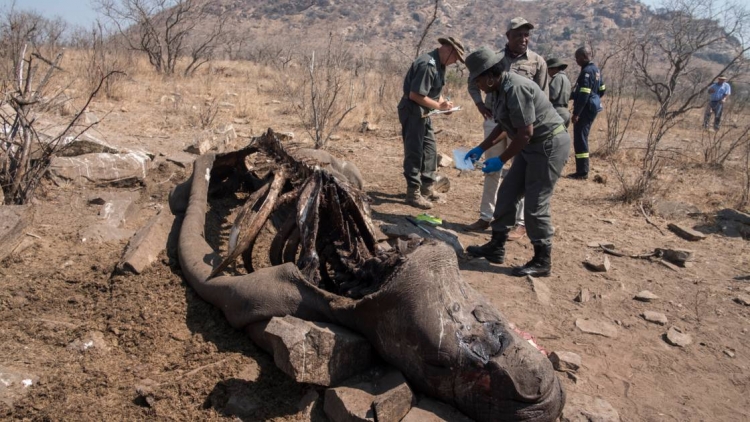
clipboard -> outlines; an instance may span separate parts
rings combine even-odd
[[[461,106],[456,106],[448,110],[432,110],[429,112],[421,116],[422,118],[433,117],[431,116],[446,114],[455,112],[460,111],[462,110]]]

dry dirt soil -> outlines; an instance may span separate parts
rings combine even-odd
[[[120,146],[146,148],[157,154],[157,162],[143,187],[107,188],[45,182],[34,202],[34,217],[23,247],[0,263],[0,364],[35,376],[33,384],[11,405],[0,403],[0,418],[46,420],[222,420],[239,411],[249,421],[289,421],[310,419],[297,408],[302,397],[316,387],[296,384],[274,366],[273,359],[251,343],[244,334],[231,328],[219,311],[201,300],[183,280],[179,269],[166,253],[142,275],[120,274],[114,269],[128,240],[104,243],[82,242],[84,230],[97,219],[98,207],[87,200],[105,190],[119,194],[139,193],[139,210],[126,226],[135,230],[165,205],[170,187],[189,176],[188,171],[168,162],[158,154],[178,151],[191,141],[191,128],[164,127],[166,113],[155,92],[132,104],[96,103],[93,109],[101,115],[111,112],[97,129],[101,137]],[[746,294],[750,283],[735,278],[750,273],[750,243],[742,238],[724,236],[717,231],[710,215],[731,197],[721,171],[703,171],[688,165],[670,170],[671,189],[663,192],[663,198],[693,203],[710,217],[651,217],[664,233],[649,225],[638,207],[613,200],[619,186],[610,167],[593,159],[594,172],[607,178],[608,184],[560,179],[553,201],[554,244],[552,276],[543,280],[550,289],[550,300],[544,304],[526,279],[510,277],[510,268],[531,259],[532,249],[527,239],[510,244],[506,265],[494,265],[480,259],[460,261],[463,276],[521,329],[532,333],[545,350],[576,352],[584,362],[575,379],[559,373],[568,391],[602,397],[618,410],[623,421],[747,421],[750,407],[750,308],[732,301],[739,294]],[[418,212],[403,204],[404,185],[401,173],[402,146],[396,120],[381,121],[377,130],[359,134],[351,124],[328,148],[332,153],[356,163],[365,176],[375,218],[389,223]],[[483,178],[476,172],[460,174],[455,169],[443,168],[439,172],[452,180],[449,200],[432,211],[458,232],[464,246],[486,242],[490,233],[470,234],[459,229],[476,219]],[[660,246],[694,249],[696,258],[690,267],[674,270],[647,260],[610,256],[612,267],[607,273],[592,273],[581,264],[586,258],[602,259],[602,252],[587,246],[591,241],[607,241],[630,253],[649,252]],[[234,125],[243,140],[270,125],[279,130],[295,130],[298,140],[306,138],[285,113],[284,106],[260,97],[245,105],[265,110],[261,121],[221,115]],[[448,117],[437,120],[440,152],[478,143],[481,127],[477,124],[458,131]],[[617,327],[617,338],[584,334],[574,322],[585,318],[607,322]],[[672,221],[702,229],[709,237],[699,242],[684,241],[665,228]],[[694,343],[684,348],[668,345],[663,336],[672,325],[691,335]],[[670,322],[664,327],[646,321],[639,315],[647,310],[664,313]],[[648,289],[660,298],[650,303],[635,301],[634,294]],[[592,299],[584,304],[573,300],[582,287],[591,291]],[[89,350],[72,347],[78,339],[88,340],[93,332],[95,341]],[[145,385],[153,390],[152,400],[146,402],[135,389]],[[312,420],[326,420],[319,406],[312,411]]]

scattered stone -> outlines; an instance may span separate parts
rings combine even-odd
[[[561,417],[561,422],[620,422],[620,417],[617,411],[606,401],[598,397],[594,397],[582,394],[569,393]]]
[[[144,379],[135,386],[136,393],[140,399],[142,399],[148,407],[152,407],[156,401],[157,397],[157,392],[160,384],[150,379]]]
[[[110,350],[110,348],[104,338],[104,334],[99,331],[91,331],[80,338],[75,340],[68,345],[67,349],[71,351],[86,352],[97,350],[97,351],[106,352]]]
[[[449,405],[442,402],[431,399],[425,397],[419,400],[418,404],[411,409],[407,415],[403,418],[401,422],[471,422],[472,420],[461,413],[456,409]]]
[[[375,354],[369,342],[362,336],[342,327],[332,324],[306,321],[289,316],[272,318],[265,330],[265,334],[273,350],[274,361],[281,370],[298,382],[327,386],[338,384],[358,372],[365,370],[373,365]]]
[[[537,299],[541,304],[545,305],[549,305],[551,301],[551,293],[549,287],[542,281],[527,275],[527,281],[531,284],[532,288],[536,295]]]
[[[574,301],[581,303],[585,303],[591,300],[591,295],[588,289],[586,288],[581,288],[578,293],[576,297],[575,296]]]
[[[746,306],[750,306],[750,296],[740,294],[733,300],[737,303]]]
[[[392,370],[386,371],[376,370],[367,375],[364,379],[354,379],[347,382],[342,386],[326,390],[324,404],[324,410],[329,419],[333,422],[356,421],[390,421],[397,422],[403,419],[412,407],[415,400],[414,395],[400,371]]]
[[[650,302],[659,299],[659,297],[653,293],[647,290],[644,290],[635,295],[634,299],[639,301],[646,302]]]
[[[136,274],[140,274],[153,263],[166,248],[168,238],[175,217],[167,208],[163,209],[147,223],[144,227],[140,229],[130,241],[118,266],[121,270],[130,271]]]
[[[655,248],[655,255],[665,260],[677,265],[681,267],[685,267],[686,262],[694,261],[694,251],[685,249],[675,249]]]
[[[138,212],[138,207],[132,199],[126,198],[121,199],[115,199],[105,200],[98,213],[98,218],[105,224],[112,227],[121,227]]]
[[[10,367],[0,366],[0,403],[5,403],[11,410],[16,401],[24,397],[29,392],[31,387],[39,382],[39,377],[22,370],[15,369]]]
[[[663,314],[658,312],[650,311],[646,311],[641,314],[643,318],[647,321],[661,325],[667,325],[668,321],[667,317]]]
[[[616,327],[606,322],[579,318],[575,322],[576,327],[580,329],[582,332],[590,334],[598,335],[610,338],[617,338],[618,335]]]
[[[170,332],[170,337],[175,340],[180,341],[188,341],[192,338],[192,334],[190,330],[186,327],[180,327],[175,329]]]
[[[433,187],[436,192],[442,193],[446,193],[450,190],[451,184],[450,180],[447,176],[441,175],[437,175],[435,183]]]
[[[144,181],[151,162],[149,157],[143,152],[131,152],[124,154],[110,154],[102,153],[86,154],[74,157],[52,157],[50,164],[49,173],[53,179],[81,183],[89,182],[99,185],[110,184],[120,186],[134,186]]]
[[[717,217],[721,219],[726,220],[738,222],[745,225],[750,225],[750,214],[745,213],[732,209],[723,209],[717,213]]]
[[[578,354],[570,352],[562,351],[555,351],[550,354],[549,358],[552,363],[555,370],[563,372],[575,372],[582,366],[581,358]]]
[[[705,239],[706,235],[693,229],[686,227],[681,226],[673,223],[668,224],[668,229],[670,230],[682,238],[691,241],[697,241]]]
[[[451,167],[453,162],[453,159],[449,156],[447,154],[439,153],[438,156],[438,166],[441,167]]]
[[[197,155],[204,155],[215,149],[218,150],[218,148],[214,146],[211,137],[201,137],[195,141],[195,142],[184,149],[184,152]]]
[[[602,175],[601,175],[598,174],[593,177],[593,181],[596,183],[607,185],[607,177]]]
[[[672,326],[668,331],[665,337],[667,342],[671,345],[681,347],[685,347],[691,344],[693,340],[691,336],[682,332],[679,328]]]
[[[331,135],[330,137],[329,135],[329,140],[333,141],[337,141],[342,139],[342,137],[338,135]]]
[[[659,259],[658,262],[662,265],[676,272],[678,272],[680,271],[679,267],[669,262],[662,259]]]
[[[652,206],[652,209],[655,214],[667,219],[677,219],[689,216],[691,214],[697,214],[701,212],[695,205],[687,203],[663,200],[655,200]]]
[[[584,266],[590,270],[596,272],[607,272],[611,269],[611,264],[609,259],[607,255],[603,255],[603,258],[601,262],[595,262],[588,260],[583,262]]]
[[[316,403],[320,396],[313,388],[304,395],[300,401],[297,406],[298,411],[300,412],[300,416],[304,417],[306,420],[310,420],[313,409]]]
[[[604,248],[615,249],[615,247],[614,243],[606,241],[592,241],[594,242],[590,242],[586,245],[590,248]]]
[[[100,224],[90,225],[82,230],[79,234],[81,241],[85,243],[90,243],[99,244],[111,242],[119,242],[131,238],[134,234],[134,230],[116,227],[104,223]]]
[[[732,358],[736,357],[735,356],[735,353],[733,351],[729,350],[724,350],[724,354],[729,357]]]
[[[24,231],[28,225],[31,219],[31,209],[29,205],[0,205],[0,261],[10,254],[21,242],[24,235]]]
[[[126,151],[121,151],[117,148],[108,144],[92,135],[86,133],[77,137],[69,137],[64,139],[64,146],[55,154],[62,157],[70,157],[83,155],[100,153],[113,154],[126,153]]]
[[[166,160],[175,164],[181,167],[186,168],[190,167],[194,162],[196,158],[196,155],[190,153],[182,152],[178,152],[170,155],[166,158]]]

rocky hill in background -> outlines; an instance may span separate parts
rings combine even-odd
[[[230,13],[233,27],[241,31],[245,44],[260,43],[270,39],[287,40],[296,44],[303,44],[326,38],[329,33],[340,34],[355,45],[361,45],[376,52],[394,49],[412,57],[416,45],[433,12],[434,3],[430,1],[402,0],[350,0],[346,1],[326,0],[220,0],[220,8]],[[507,22],[513,17],[523,16],[536,26],[531,48],[547,56],[572,57],[573,50],[589,38],[597,45],[604,45],[617,31],[639,24],[650,12],[648,7],[636,0],[534,0],[526,1],[504,0],[441,0],[436,22],[431,29],[427,47],[434,45],[434,37],[442,35],[452,35],[462,39],[472,50],[484,44],[498,49],[504,45]]]

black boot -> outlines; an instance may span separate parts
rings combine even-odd
[[[517,267],[513,269],[512,275],[519,277],[525,276],[542,277],[549,276],[551,271],[551,245],[534,245],[534,258],[522,267]]]
[[[508,232],[501,232],[493,230],[491,238],[489,242],[480,246],[476,245],[467,247],[467,252],[470,256],[479,257],[483,257],[492,263],[501,264],[504,262],[505,254],[505,244],[508,239]]]

